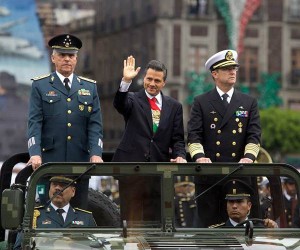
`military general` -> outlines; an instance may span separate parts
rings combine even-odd
[[[235,87],[239,65],[237,60],[238,56],[236,51],[227,49],[219,52],[210,57],[205,64],[206,70],[210,71],[216,86],[213,90],[195,97],[191,110],[190,117],[188,124],[188,147],[193,161],[200,163],[225,162],[253,163],[257,156],[260,148],[261,133],[260,120],[257,102],[255,98],[238,91]],[[205,220],[214,220],[218,199],[217,190],[212,190],[213,195],[208,192],[203,196],[198,199],[198,206],[199,212]],[[200,193],[217,181],[212,179],[210,183],[204,183],[208,186],[202,185],[200,189],[196,184],[196,194]],[[211,213],[211,217],[204,212]],[[215,203],[211,200],[215,197]],[[195,180],[199,185],[199,180]],[[204,223],[204,227],[209,226]],[[200,203],[203,202],[203,207]]]
[[[64,34],[55,37],[50,40],[48,44],[53,50],[51,57],[52,62],[55,66],[55,72],[45,76],[33,78],[30,102],[29,116],[28,123],[28,146],[30,157],[28,164],[32,164],[33,169],[38,168],[42,163],[51,162],[102,162],[102,123],[100,103],[97,91],[97,86],[95,81],[73,74],[77,63],[77,55],[79,50],[82,46],[81,40],[73,35]]]
[[[89,162],[98,163],[103,162],[102,158],[103,138],[100,102],[97,91],[97,86],[95,81],[73,74],[77,63],[78,51],[82,47],[82,43],[80,39],[70,34],[62,34],[51,39],[48,44],[52,51],[51,59],[56,71],[48,75],[34,78],[32,85],[30,101],[28,124],[28,148],[30,156],[28,163],[32,165],[33,171],[43,163],[52,162]],[[88,179],[86,178],[79,182],[76,199],[72,200],[73,204],[83,199],[87,200],[88,184]],[[46,190],[42,193],[39,193],[41,203],[47,200],[47,180],[43,180],[39,185],[41,186],[40,190]]]

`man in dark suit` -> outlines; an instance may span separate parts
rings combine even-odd
[[[124,62],[123,77],[119,88],[115,96],[114,102],[114,106],[123,116],[125,120],[125,130],[120,143],[113,157],[113,161],[118,162],[167,162],[182,163],[186,162],[185,157],[185,150],[182,106],[179,102],[172,98],[164,95],[161,91],[166,84],[167,72],[165,65],[156,60],[150,61],[145,70],[144,83],[144,88],[137,93],[128,92],[129,87],[133,79],[140,72],[140,66],[135,70],[135,57],[129,56]],[[157,220],[160,214],[157,208],[160,203],[160,192],[159,181],[156,177],[142,178],[137,178],[130,177],[120,179],[120,184],[121,214],[124,218],[132,220]],[[154,211],[148,207],[147,202],[157,211],[157,216],[154,216]],[[143,192],[143,189],[149,188],[152,184],[151,190]],[[156,186],[155,191],[152,187]]]
[[[49,195],[51,203],[49,205],[45,206],[36,207],[34,211],[32,228],[57,228],[80,227],[97,227],[96,223],[91,212],[77,208],[73,208],[70,204],[70,200],[75,196],[75,189],[76,182],[69,178],[62,176],[55,176],[50,179],[50,184]],[[18,233],[14,249],[21,249],[21,245],[23,234],[22,233]]]
[[[102,162],[102,139],[103,135],[102,130],[102,123],[100,103],[97,91],[97,86],[95,81],[79,76],[75,75],[74,72],[77,62],[77,55],[82,43],[80,39],[70,34],[63,34],[55,37],[50,40],[48,44],[53,50],[51,58],[55,66],[55,72],[45,76],[34,78],[31,92],[28,125],[28,146],[30,157],[29,163],[35,171],[42,163],[53,162],[92,162],[97,163]],[[82,181],[78,187],[78,195],[75,200],[86,199],[88,187],[88,178]],[[46,192],[40,195],[41,200],[45,201]],[[44,190],[48,189],[45,180],[43,184]]]
[[[195,98],[191,111],[190,118],[188,125],[188,145],[192,160],[199,163],[226,162],[253,163],[257,156],[260,148],[261,131],[258,107],[256,99],[240,92],[234,88],[236,81],[237,72],[239,65],[237,61],[237,52],[233,50],[223,50],[210,57],[205,64],[205,68],[210,71],[213,79],[216,85],[216,88]],[[209,211],[214,211],[217,207],[215,203],[219,201],[217,197],[214,203],[211,199],[210,191],[200,198],[204,203],[203,208],[199,201],[198,208],[200,213],[205,220],[214,219],[217,211],[211,213],[211,217],[206,215],[204,210]],[[205,185],[196,186],[197,194],[203,191],[215,181],[211,183],[201,183]],[[214,193],[219,191],[212,190]],[[196,181],[200,184],[199,180]]]

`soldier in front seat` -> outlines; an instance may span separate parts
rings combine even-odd
[[[75,196],[75,186],[76,182],[69,178],[62,176],[55,176],[50,179],[49,195],[51,203],[47,206],[42,206],[36,207],[34,211],[33,222],[33,228],[57,228],[80,227],[97,227],[96,223],[91,212],[81,209],[77,208],[73,208],[70,204],[70,200]],[[23,235],[22,233],[18,233],[15,245],[14,246],[14,250],[22,249],[21,246]],[[72,184],[62,192],[61,192],[68,184]]]
[[[250,211],[252,206],[251,199],[251,195],[253,195],[253,189],[249,185],[242,181],[237,179],[234,179],[229,181],[225,184],[223,189],[226,195],[225,197],[227,209],[228,219],[227,221],[220,224],[210,226],[210,228],[225,227],[236,227],[240,223],[246,220],[251,220],[250,216]],[[277,228],[278,226],[276,222],[272,220],[267,218],[262,220],[264,225],[259,225],[264,227],[273,228]]]

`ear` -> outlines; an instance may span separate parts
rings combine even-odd
[[[52,53],[51,58],[52,63],[54,63],[54,55]]]

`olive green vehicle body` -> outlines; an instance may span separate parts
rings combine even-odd
[[[252,178],[266,176],[271,180],[278,182],[279,178],[283,176],[289,177],[295,180],[298,194],[300,185],[300,174],[294,167],[284,164],[249,164],[245,165],[224,163],[225,164],[204,164],[188,163],[184,164],[164,163],[109,163],[97,164],[86,174],[93,176],[113,176],[113,177],[134,175],[141,176],[156,175],[161,177],[161,183],[156,184],[161,186],[161,222],[153,226],[148,226],[147,223],[128,227],[120,220],[120,227],[75,228],[59,229],[45,229],[33,228],[33,220],[37,183],[40,178],[47,175],[70,175],[78,176],[91,168],[92,163],[48,163],[42,166],[31,175],[27,190],[24,212],[21,194],[17,191],[14,198],[12,194],[2,196],[1,211],[2,227],[11,230],[21,226],[24,236],[22,244],[24,249],[70,249],[74,250],[79,249],[177,249],[185,250],[200,249],[300,249],[300,228],[278,228],[272,229],[245,227],[247,228],[185,228],[175,227],[174,222],[175,218],[174,199],[174,180],[176,176],[219,176],[225,180],[231,178],[248,177]],[[279,216],[282,211],[280,202],[274,205],[278,208],[275,212]]]

